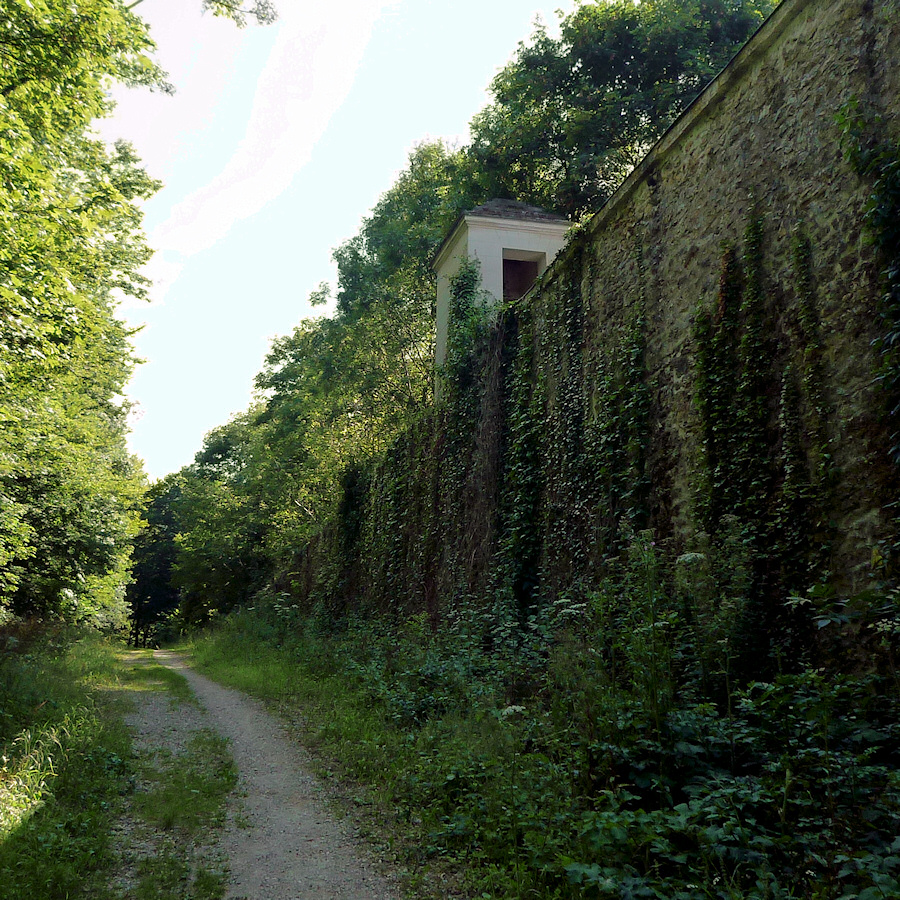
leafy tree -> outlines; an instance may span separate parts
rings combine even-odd
[[[0,605],[22,615],[94,615],[100,595],[107,607],[122,610],[122,587],[142,475],[123,444],[127,406],[120,398],[133,364],[126,328],[114,315],[118,295],[144,296],[146,284],[138,270],[148,258],[136,202],[157,189],[126,144],[109,148],[89,134],[90,121],[109,109],[106,90],[109,79],[166,87],[150,56],[153,46],[142,22],[113,0],[29,3],[11,0],[0,28],[0,295],[0,587]]]
[[[275,5],[269,0],[256,0],[248,5],[241,0],[203,0],[202,9],[210,11],[216,16],[228,18],[240,27],[244,27],[250,19],[254,20],[259,24],[270,24],[277,19],[277,13]],[[145,0],[133,0],[127,7],[130,10],[140,5]]]
[[[473,193],[473,185],[469,170],[470,161],[464,151],[450,149],[442,141],[420,143],[410,154],[407,167],[388,191],[381,197],[356,236],[335,251],[334,258],[338,265],[338,309],[341,316],[350,317],[369,311],[374,303],[390,303],[394,298],[389,285],[395,274],[406,269],[419,279],[429,282],[431,257],[459,213],[481,199]]]
[[[249,4],[236,0],[204,0],[202,8],[213,11],[214,15],[227,17],[233,21],[240,27],[245,26],[248,20],[253,19],[259,24],[270,24],[276,20],[277,14],[275,5],[269,0],[256,0]]]
[[[334,399],[354,421],[352,440],[370,452],[383,446],[430,398],[433,381],[432,369],[435,283],[430,261],[446,233],[461,212],[481,200],[469,170],[470,161],[465,152],[438,142],[426,142],[414,148],[405,169],[364,221],[359,233],[333,253],[338,267],[337,312],[333,319],[303,324],[290,341],[277,342],[257,385],[263,391],[270,389],[293,353],[306,351],[300,344],[314,342],[321,366],[316,389]]]
[[[473,119],[471,152],[477,176],[487,193],[528,201],[576,217],[590,212],[606,199],[656,140],[750,36],[775,4],[768,0],[614,0],[610,2],[584,2],[562,20],[560,38],[552,38],[539,26],[529,42],[520,44],[515,58],[496,76],[491,86],[494,101]]]
[[[151,254],[144,241],[138,204],[160,186],[146,175],[130,147],[122,142],[109,148],[90,133],[92,120],[110,112],[109,81],[171,90],[151,56],[154,46],[144,22],[120,0],[7,0],[0,23],[0,457],[0,609],[23,615],[85,617],[112,622],[123,613],[130,541],[137,525],[137,507],[145,479],[124,444],[128,406],[121,397],[134,363],[127,330],[114,313],[120,296],[145,297],[147,282],[139,271]],[[207,0],[205,7],[242,25],[249,18],[270,22],[275,12],[266,0],[247,5],[229,0]]]
[[[180,594],[173,581],[177,552],[176,541],[180,525],[175,511],[182,492],[178,475],[170,475],[151,486],[144,497],[142,526],[134,541],[132,559],[132,577],[126,592],[130,613],[132,643],[137,646],[141,641],[145,642],[154,626],[179,607]]]
[[[255,415],[251,412],[213,430],[191,464],[178,473],[178,495],[172,499],[178,529],[172,584],[181,591],[181,613],[188,622],[205,622],[214,611],[227,611],[246,601],[261,584],[266,570],[264,550],[267,516],[260,492],[248,488],[250,451]]]

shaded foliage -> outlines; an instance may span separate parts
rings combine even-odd
[[[133,542],[131,582],[127,585],[126,596],[130,607],[131,640],[134,645],[146,644],[154,628],[178,609],[180,595],[172,580],[176,558],[176,542],[179,526],[176,510],[181,491],[177,478],[169,477],[151,486],[144,497],[142,525]]]

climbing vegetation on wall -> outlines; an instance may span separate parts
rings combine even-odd
[[[432,852],[466,865],[472,889],[500,897],[618,896],[625,885],[632,896],[875,897],[897,890],[896,618],[885,611],[891,595],[883,585],[867,594],[867,612],[857,619],[831,595],[835,438],[814,244],[800,222],[776,258],[768,216],[755,208],[739,238],[722,246],[717,295],[695,312],[692,376],[703,454],[693,482],[697,513],[693,533],[666,538],[650,454],[657,395],[647,361],[649,250],[636,242],[631,290],[615,298],[615,313],[597,323],[599,258],[588,236],[578,235],[551,284],[487,317],[480,308],[477,269],[465,269],[453,288],[461,339],[448,356],[443,401],[398,437],[379,459],[348,481],[307,583],[290,582],[291,609],[271,602],[259,605],[266,625],[323,650],[383,720],[396,745],[387,766],[395,805],[427,811],[423,839]]]
[[[888,417],[892,428],[893,445],[891,450],[895,463],[900,464],[900,142],[884,137],[884,124],[878,117],[868,112],[858,100],[852,100],[842,107],[837,118],[842,129],[845,153],[857,172],[871,186],[865,213],[871,237],[879,251],[883,266],[883,283],[878,309],[881,333],[877,342],[882,364],[879,376],[885,391]]]
[[[880,361],[877,380],[882,392],[885,419],[890,433],[890,454],[895,467],[900,466],[900,140],[886,138],[884,122],[855,99],[843,105],[837,117],[842,130],[844,153],[869,188],[865,216],[870,238],[877,249],[881,266],[881,281],[877,309],[879,332],[875,342]],[[894,534],[880,543],[884,553],[878,553],[878,562],[886,574],[896,577],[900,555],[900,503],[896,479],[892,485],[893,501],[889,504],[894,524]],[[887,611],[896,618],[898,605],[896,597]]]
[[[781,585],[788,590],[804,589],[822,573],[827,562],[828,538],[821,505],[832,478],[827,425],[828,412],[823,393],[822,348],[811,268],[811,245],[799,228],[793,236],[793,284],[788,287],[798,299],[790,314],[777,309],[774,286],[767,290],[763,248],[765,223],[755,214],[747,226],[742,253],[732,244],[723,246],[719,290],[714,308],[700,307],[695,318],[696,366],[696,404],[702,424],[705,467],[697,489],[700,519],[707,531],[715,531],[725,515],[736,515],[744,523],[750,544],[769,553]]]
[[[280,346],[262,381],[267,391],[253,441],[211,442],[193,472],[226,484],[222,502],[242,524],[259,522],[277,563],[245,589],[255,605],[228,625],[237,648],[249,634],[299,650],[290,663],[336,681],[365,728],[327,726],[361,778],[384,778],[393,812],[415,833],[416,852],[457,861],[474,896],[720,898],[876,899],[900,894],[900,679],[900,607],[892,563],[890,430],[895,430],[897,298],[896,157],[866,122],[847,113],[850,166],[813,188],[822,208],[803,203],[811,180],[794,154],[769,184],[769,160],[751,159],[751,137],[740,148],[746,168],[711,186],[727,148],[705,148],[703,138],[744,111],[707,107],[690,149],[673,145],[655,170],[577,233],[533,293],[488,313],[474,266],[463,267],[452,288],[451,337],[437,401],[393,417],[390,402],[366,414],[368,380],[335,395],[318,389],[340,384],[348,322],[363,320],[375,302],[362,273],[391,259],[388,220],[368,223],[366,240],[342,248],[342,324],[316,325]],[[275,447],[284,493],[257,496],[248,488],[260,474],[244,447]],[[739,102],[773,103],[790,71],[764,65]],[[838,236],[837,216],[859,225],[865,214],[882,263]],[[404,192],[389,204],[411,222],[440,191]],[[416,183],[435,185],[453,160],[441,153],[422,153]],[[865,315],[869,296],[881,267],[877,330]],[[804,3],[797,27],[812,42],[817,21]],[[707,205],[668,230],[672,210],[688,211],[708,193]],[[843,28],[861,29],[858,7],[847,8]],[[794,111],[819,128],[824,116],[801,105]],[[406,248],[428,244],[428,233],[412,231]],[[857,206],[864,183],[872,186],[867,214]],[[774,113],[753,120],[764,136]],[[555,56],[522,51],[521,63]],[[643,17],[664,5],[640,4]]]

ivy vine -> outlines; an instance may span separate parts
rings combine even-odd
[[[870,190],[865,209],[865,220],[882,264],[882,287],[877,307],[880,333],[873,342],[881,360],[875,379],[883,386],[885,397],[885,413],[890,439],[889,455],[894,465],[900,467],[900,141],[883,138],[885,127],[880,117],[866,113],[858,100],[854,99],[843,105],[837,116],[846,157],[861,178],[869,183]],[[891,504],[895,526],[893,545],[888,547],[887,566],[895,566],[900,553],[900,501],[896,497]]]
[[[885,128],[879,117],[865,114],[858,100],[853,100],[843,106],[837,117],[842,133],[845,155],[861,178],[869,182],[870,190],[865,212],[865,220],[882,262],[882,289],[878,305],[880,332],[875,344],[881,359],[878,379],[885,389],[887,400],[887,414],[892,443],[890,452],[894,463],[900,465],[900,142],[878,138]]]
[[[511,368],[505,413],[506,427],[502,494],[501,501],[502,536],[496,566],[498,584],[511,595],[520,622],[524,623],[533,612],[539,579],[541,547],[543,453],[542,424],[543,394],[534,377],[534,321],[531,309],[523,304],[516,311]]]
[[[705,470],[699,480],[698,507],[703,528],[712,535],[732,530],[735,515],[754,560],[741,629],[746,635],[770,635],[775,648],[810,637],[792,617],[783,597],[827,577],[832,530],[827,511],[834,472],[828,427],[829,409],[824,393],[823,352],[812,270],[812,247],[800,228],[793,235],[792,248],[795,305],[789,315],[781,315],[766,287],[763,219],[754,211],[745,230],[742,251],[730,243],[723,246],[719,292],[712,310],[700,305],[695,318],[696,364],[696,403],[702,424]],[[745,654],[763,651],[762,644],[742,648]]]

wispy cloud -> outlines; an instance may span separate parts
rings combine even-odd
[[[168,217],[151,231],[150,242],[165,257],[166,281],[172,282],[173,266],[210,247],[226,235],[236,223],[255,214],[287,188],[298,171],[311,160],[313,149],[349,92],[376,20],[393,0],[344,0],[327,4],[281,4],[277,36],[266,65],[257,82],[255,96],[243,139],[225,166],[213,178],[173,207]]]

